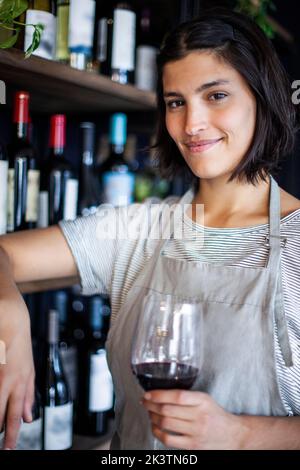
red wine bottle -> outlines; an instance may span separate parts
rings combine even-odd
[[[95,124],[91,122],[82,122],[80,125],[82,141],[81,151],[82,155],[80,174],[79,193],[79,214],[85,216],[95,213],[101,201],[100,186],[98,179],[95,172],[94,150],[95,132]]]
[[[100,63],[100,72],[110,76],[112,80],[122,84],[133,83],[135,64],[136,19],[136,14],[129,0],[124,1],[119,1],[115,2],[115,7],[105,16],[100,19],[98,30],[98,60]]]
[[[73,403],[71,397],[71,393],[64,372],[59,350],[59,319],[57,311],[50,309],[48,320],[48,334],[44,389],[43,398],[44,419],[43,426],[43,448],[46,450],[63,450],[71,448],[72,444],[73,416]]]
[[[190,389],[198,376],[199,370],[196,368],[187,364],[172,362],[151,362],[147,363],[142,363],[133,366],[133,371],[139,381],[141,386],[147,391],[157,389]]]
[[[78,181],[75,177],[72,167],[65,157],[66,131],[66,115],[54,115],[51,117],[50,132],[50,152],[48,166],[48,180],[49,202],[49,225],[57,224],[61,220],[72,220],[76,218],[77,212],[78,186]]]
[[[147,7],[144,7],[141,12],[138,33],[138,44],[136,52],[137,58],[135,80],[135,85],[139,88],[145,90],[154,91],[156,87],[156,57],[158,52],[158,48],[155,40],[153,36],[153,16],[151,8]]]
[[[38,167],[37,160],[35,152],[28,139],[29,121],[29,93],[25,92],[17,92],[15,96],[14,111],[14,129],[12,141],[8,147],[9,159],[8,184],[8,210],[7,231],[9,232],[33,228],[36,228],[38,213],[38,198],[40,173]]]
[[[59,349],[65,374],[69,385],[73,401],[77,400],[76,399],[78,374],[77,365],[77,350],[73,336],[69,329],[68,304],[68,293],[64,290],[58,290],[53,293],[53,299],[54,309],[57,310],[59,317]]]
[[[81,364],[81,374],[86,376],[85,381],[82,381],[79,393],[78,414],[77,418],[78,422],[78,433],[88,435],[102,435],[107,432],[109,415],[113,405],[113,388],[111,375],[108,368],[106,356],[105,344],[105,338],[103,334],[103,299],[99,296],[95,296],[90,299],[89,306],[89,332],[86,339],[85,349],[82,353]]]

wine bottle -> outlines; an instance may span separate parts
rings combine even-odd
[[[50,309],[48,320],[48,341],[45,380],[43,402],[44,413],[43,432],[43,448],[46,450],[63,450],[71,448],[72,444],[73,414],[73,404],[71,397],[70,390],[65,376],[59,351],[59,319],[57,311]]]
[[[76,218],[77,212],[78,188],[78,181],[70,164],[65,157],[66,129],[66,119],[65,115],[54,115],[51,117],[50,130],[50,154],[48,162],[48,180],[49,202],[49,221],[50,225],[58,223],[61,220],[72,220]]]
[[[0,141],[0,235],[6,233],[7,227],[7,190],[8,168],[8,162],[6,149]]]
[[[70,5],[69,26],[69,34],[68,41],[69,39],[70,62],[71,67],[81,70],[89,69],[89,65],[92,61],[93,35],[94,31],[95,7],[95,0],[72,0]]]
[[[128,205],[133,202],[134,192],[134,174],[129,165],[124,158],[124,152],[127,135],[127,116],[122,113],[117,113],[112,115],[110,122],[110,156],[104,163],[101,170],[102,174],[102,196],[103,202],[111,204],[115,206],[123,206]]]
[[[69,18],[70,0],[57,0],[57,17],[56,40],[56,51],[55,58],[56,60],[64,63],[68,63],[69,59],[69,45],[68,41],[69,31]]]
[[[39,46],[33,53],[33,54],[46,59],[53,60],[55,55],[55,45],[56,23],[56,18],[54,14],[54,0],[30,0],[28,9],[26,12],[26,22],[24,46],[25,51],[28,49],[32,42],[34,28],[30,25],[35,24],[42,24],[44,28],[41,36],[41,40]]]
[[[122,84],[133,83],[134,79],[135,59],[136,25],[136,14],[129,1],[117,1],[114,9],[100,20],[98,34],[98,59],[100,63],[101,72],[110,76],[112,80]]]
[[[99,182],[96,177],[95,170],[94,152],[95,132],[95,125],[91,122],[84,122],[80,125],[82,141],[82,155],[79,188],[79,214],[84,216],[92,214],[96,212],[97,208],[100,203],[101,199]]]
[[[59,349],[65,374],[70,388],[71,396],[72,400],[75,401],[76,397],[78,373],[77,368],[77,350],[73,339],[69,329],[68,314],[68,294],[65,290],[54,291],[54,300],[53,298],[54,309],[58,312],[59,318]]]
[[[108,368],[105,347],[105,338],[102,331],[103,323],[103,302],[100,296],[95,296],[90,299],[89,312],[89,331],[86,342],[86,349],[83,353],[82,370],[82,374],[85,374],[86,380],[82,382],[81,387],[80,400],[78,404],[78,433],[88,435],[104,435],[107,431],[109,413],[113,405],[113,388],[111,375]]]
[[[8,182],[8,196],[7,231],[9,232],[27,229],[36,227],[38,212],[38,199],[40,174],[34,149],[31,145],[28,140],[29,108],[29,94],[26,92],[18,92],[15,94],[14,113],[14,132],[13,139],[8,148],[9,159]]]
[[[156,86],[156,58],[158,50],[152,35],[153,24],[152,23],[152,10],[148,7],[142,8],[139,24],[138,38],[136,71],[135,78],[135,85],[141,89],[151,91],[155,90]]]

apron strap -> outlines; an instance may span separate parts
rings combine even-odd
[[[270,174],[270,197],[269,220],[269,257],[267,266],[271,273],[270,280],[270,291],[274,293],[274,319],[277,327],[278,335],[278,339],[285,364],[288,367],[293,366],[292,353],[288,333],[287,324],[284,312],[283,297],[283,292],[281,278],[281,242],[282,238],[280,235],[281,212],[280,207],[280,192],[279,187],[274,178]]]

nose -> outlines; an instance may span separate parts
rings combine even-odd
[[[203,108],[200,109],[200,108],[199,104],[198,106],[194,106],[186,111],[185,130],[186,134],[190,136],[196,135],[201,131],[207,129],[208,125],[208,118],[207,114]]]

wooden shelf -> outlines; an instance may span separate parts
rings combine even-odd
[[[25,60],[23,52],[13,49],[11,50],[0,50],[0,78],[8,85],[24,89],[32,93],[31,105],[34,111],[51,113],[64,112],[135,111],[153,111],[156,107],[155,93],[140,90],[133,86],[115,83],[108,78],[99,74],[76,70],[66,65],[33,56]]]
[[[78,277],[69,277],[65,278],[50,280],[46,280],[38,281],[23,283],[18,284],[18,287],[21,293],[25,294],[28,293],[33,293],[70,287],[71,286],[79,283]]]

